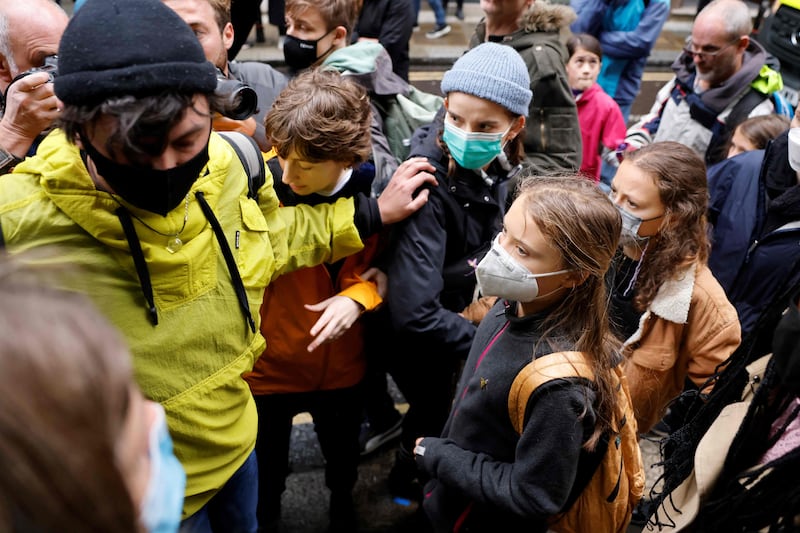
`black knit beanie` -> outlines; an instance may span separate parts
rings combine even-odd
[[[112,97],[127,95],[140,96],[156,94],[166,90],[190,93],[212,93],[217,85],[215,66],[205,58],[203,49],[191,28],[171,9],[158,0],[87,0],[69,22],[60,43],[58,55],[58,75],[55,80],[55,93],[63,103],[74,105],[94,105]]]

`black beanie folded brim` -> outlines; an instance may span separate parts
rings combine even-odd
[[[74,105],[92,105],[114,96],[130,95],[139,97],[158,94],[168,91],[195,93],[213,93],[217,83],[216,71],[211,64],[162,63],[158,64],[133,65],[125,68],[97,71],[88,70],[58,76],[56,80],[56,94],[63,103]]]
[[[95,105],[107,99],[130,95],[134,96],[157,95],[167,91],[190,93],[212,93],[216,87],[217,73],[215,66],[205,58],[204,52],[193,30],[170,8],[160,0],[87,0],[78,12],[74,14],[63,34],[59,47],[58,72],[54,82],[54,90],[59,99],[69,105]]]

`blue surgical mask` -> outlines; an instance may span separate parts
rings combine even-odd
[[[150,463],[150,476],[140,514],[140,520],[149,533],[174,533],[178,531],[180,525],[186,480],[184,471],[180,463],[173,453],[172,442],[168,430],[163,407],[157,404],[158,413],[150,431],[149,443]]]
[[[509,131],[510,127],[505,131],[498,133],[468,133],[450,123],[445,120],[444,127],[443,140],[446,144],[452,157],[463,168],[476,170],[482,168],[492,162],[502,151],[502,137]]]
[[[478,265],[476,269],[476,276],[482,295],[487,296],[495,296],[519,302],[530,302],[540,298],[548,296],[560,288],[540,296],[537,278],[553,276],[571,271],[571,269],[562,270],[546,273],[533,274],[510,255],[500,244],[498,235],[493,241],[490,249]]]

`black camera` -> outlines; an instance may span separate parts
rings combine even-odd
[[[52,82],[58,74],[58,59],[57,55],[52,55],[45,57],[43,66],[39,67],[35,67],[20,74],[13,79],[11,83],[13,83],[18,80],[31,74],[39,72],[45,72],[49,73],[50,79],[47,81]]]
[[[221,106],[220,113],[229,118],[236,120],[243,120],[248,118],[257,112],[257,95],[254,89],[238,80],[232,79],[227,79],[221,70],[217,69],[217,83],[215,91],[215,96],[219,106]]]
[[[43,66],[39,67],[35,67],[21,73],[12,79],[3,95],[3,106],[7,98],[8,90],[14,83],[27,76],[39,72],[46,72],[49,74],[49,78],[48,82],[53,82],[58,73],[58,59],[56,55],[50,55],[45,58]]]

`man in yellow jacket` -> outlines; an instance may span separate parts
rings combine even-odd
[[[265,286],[282,273],[342,257],[361,250],[364,237],[408,215],[427,201],[427,190],[413,195],[425,181],[432,181],[426,161],[413,161],[403,165],[379,200],[362,197],[314,207],[279,207],[269,175],[256,200],[250,197],[246,171],[230,145],[211,130],[216,74],[191,29],[160,0],[88,0],[68,24],[59,48],[59,70],[54,89],[63,104],[62,127],[45,138],[36,156],[18,165],[14,172],[0,179],[0,236],[11,253],[55,246],[58,260],[80,266],[89,274],[76,288],[86,291],[127,338],[133,354],[136,378],[146,396],[164,405],[176,453],[188,475],[183,512],[184,525],[208,531],[255,531],[255,465],[256,409],[243,376],[266,346],[259,332],[259,310]]]

